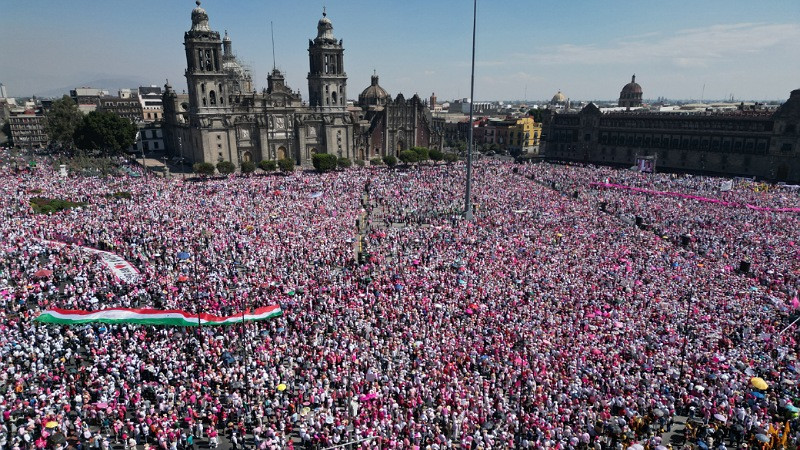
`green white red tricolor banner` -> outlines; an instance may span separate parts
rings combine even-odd
[[[154,325],[187,327],[196,326],[215,326],[236,324],[245,321],[258,321],[271,319],[283,315],[280,306],[274,305],[259,308],[228,316],[218,316],[207,314],[197,314],[179,310],[132,309],[126,308],[112,308],[95,311],[71,310],[56,308],[49,309],[41,313],[35,320],[42,323],[70,325],[89,323],[128,324]]]

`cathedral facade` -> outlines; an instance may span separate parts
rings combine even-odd
[[[230,37],[210,29],[208,15],[197,0],[197,7],[191,12],[192,28],[184,34],[187,92],[179,95],[167,82],[163,97],[164,108],[163,131],[167,152],[191,162],[211,162],[230,161],[237,166],[246,161],[274,160],[288,158],[300,165],[310,165],[313,153],[328,153],[353,160],[393,154],[412,146],[437,146],[440,142],[432,132],[430,112],[415,94],[411,100],[383,98],[381,104],[364,104],[359,97],[359,108],[347,108],[347,75],[344,69],[344,49],[342,41],[334,37],[332,23],[324,12],[317,25],[317,37],[309,40],[308,102],[304,102],[299,91],[294,91],[286,85],[283,74],[275,68],[267,78],[267,88],[260,93],[254,90],[252,76],[234,55]]]

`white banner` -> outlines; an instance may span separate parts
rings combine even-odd
[[[83,251],[98,255],[103,263],[119,281],[126,283],[132,283],[140,279],[141,275],[137,268],[120,256],[113,253],[75,244],[70,244],[79,248]],[[59,241],[42,240],[46,245],[59,248],[70,245]]]
[[[724,192],[727,191],[731,191],[733,186],[732,180],[725,180],[727,181],[723,181],[721,184],[720,190]]]

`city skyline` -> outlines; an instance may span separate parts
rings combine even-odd
[[[560,90],[573,99],[613,100],[634,72],[646,98],[718,99],[732,96],[736,99],[785,100],[791,90],[800,87],[794,75],[800,71],[800,49],[793,43],[800,39],[800,6],[794,1],[774,1],[762,5],[738,1],[676,2],[643,5],[620,0],[599,4],[588,0],[555,5],[513,1],[498,5],[479,1],[475,99],[482,100],[544,100]],[[334,27],[334,35],[344,43],[349,96],[353,100],[368,83],[374,69],[380,77],[380,84],[393,96],[418,94],[425,99],[434,91],[440,100],[469,97],[471,1],[418,2],[363,1],[275,3],[205,0],[202,5],[208,12],[212,29],[230,34],[236,54],[253,69],[256,89],[263,88],[273,64],[269,22],[274,23],[276,66],[285,72],[288,85],[307,100],[308,40],[316,35],[316,24],[325,6]],[[0,79],[12,97],[39,94],[104,78],[163,85],[166,78],[179,91],[185,89],[183,34],[189,27],[194,1],[159,3],[143,0],[131,8],[89,0],[68,3],[46,2],[44,8],[25,2],[6,5],[0,24],[0,51],[7,59],[0,69]],[[99,88],[136,87],[132,86],[91,86]]]

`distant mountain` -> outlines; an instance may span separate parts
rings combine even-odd
[[[123,78],[104,78],[87,81],[77,82],[68,86],[46,90],[35,93],[36,96],[42,98],[59,98],[64,95],[69,95],[70,90],[80,87],[88,87],[108,90],[111,95],[116,95],[119,89],[128,88],[137,88],[140,86],[148,86],[156,82],[153,80],[149,80],[143,77],[125,77]]]

